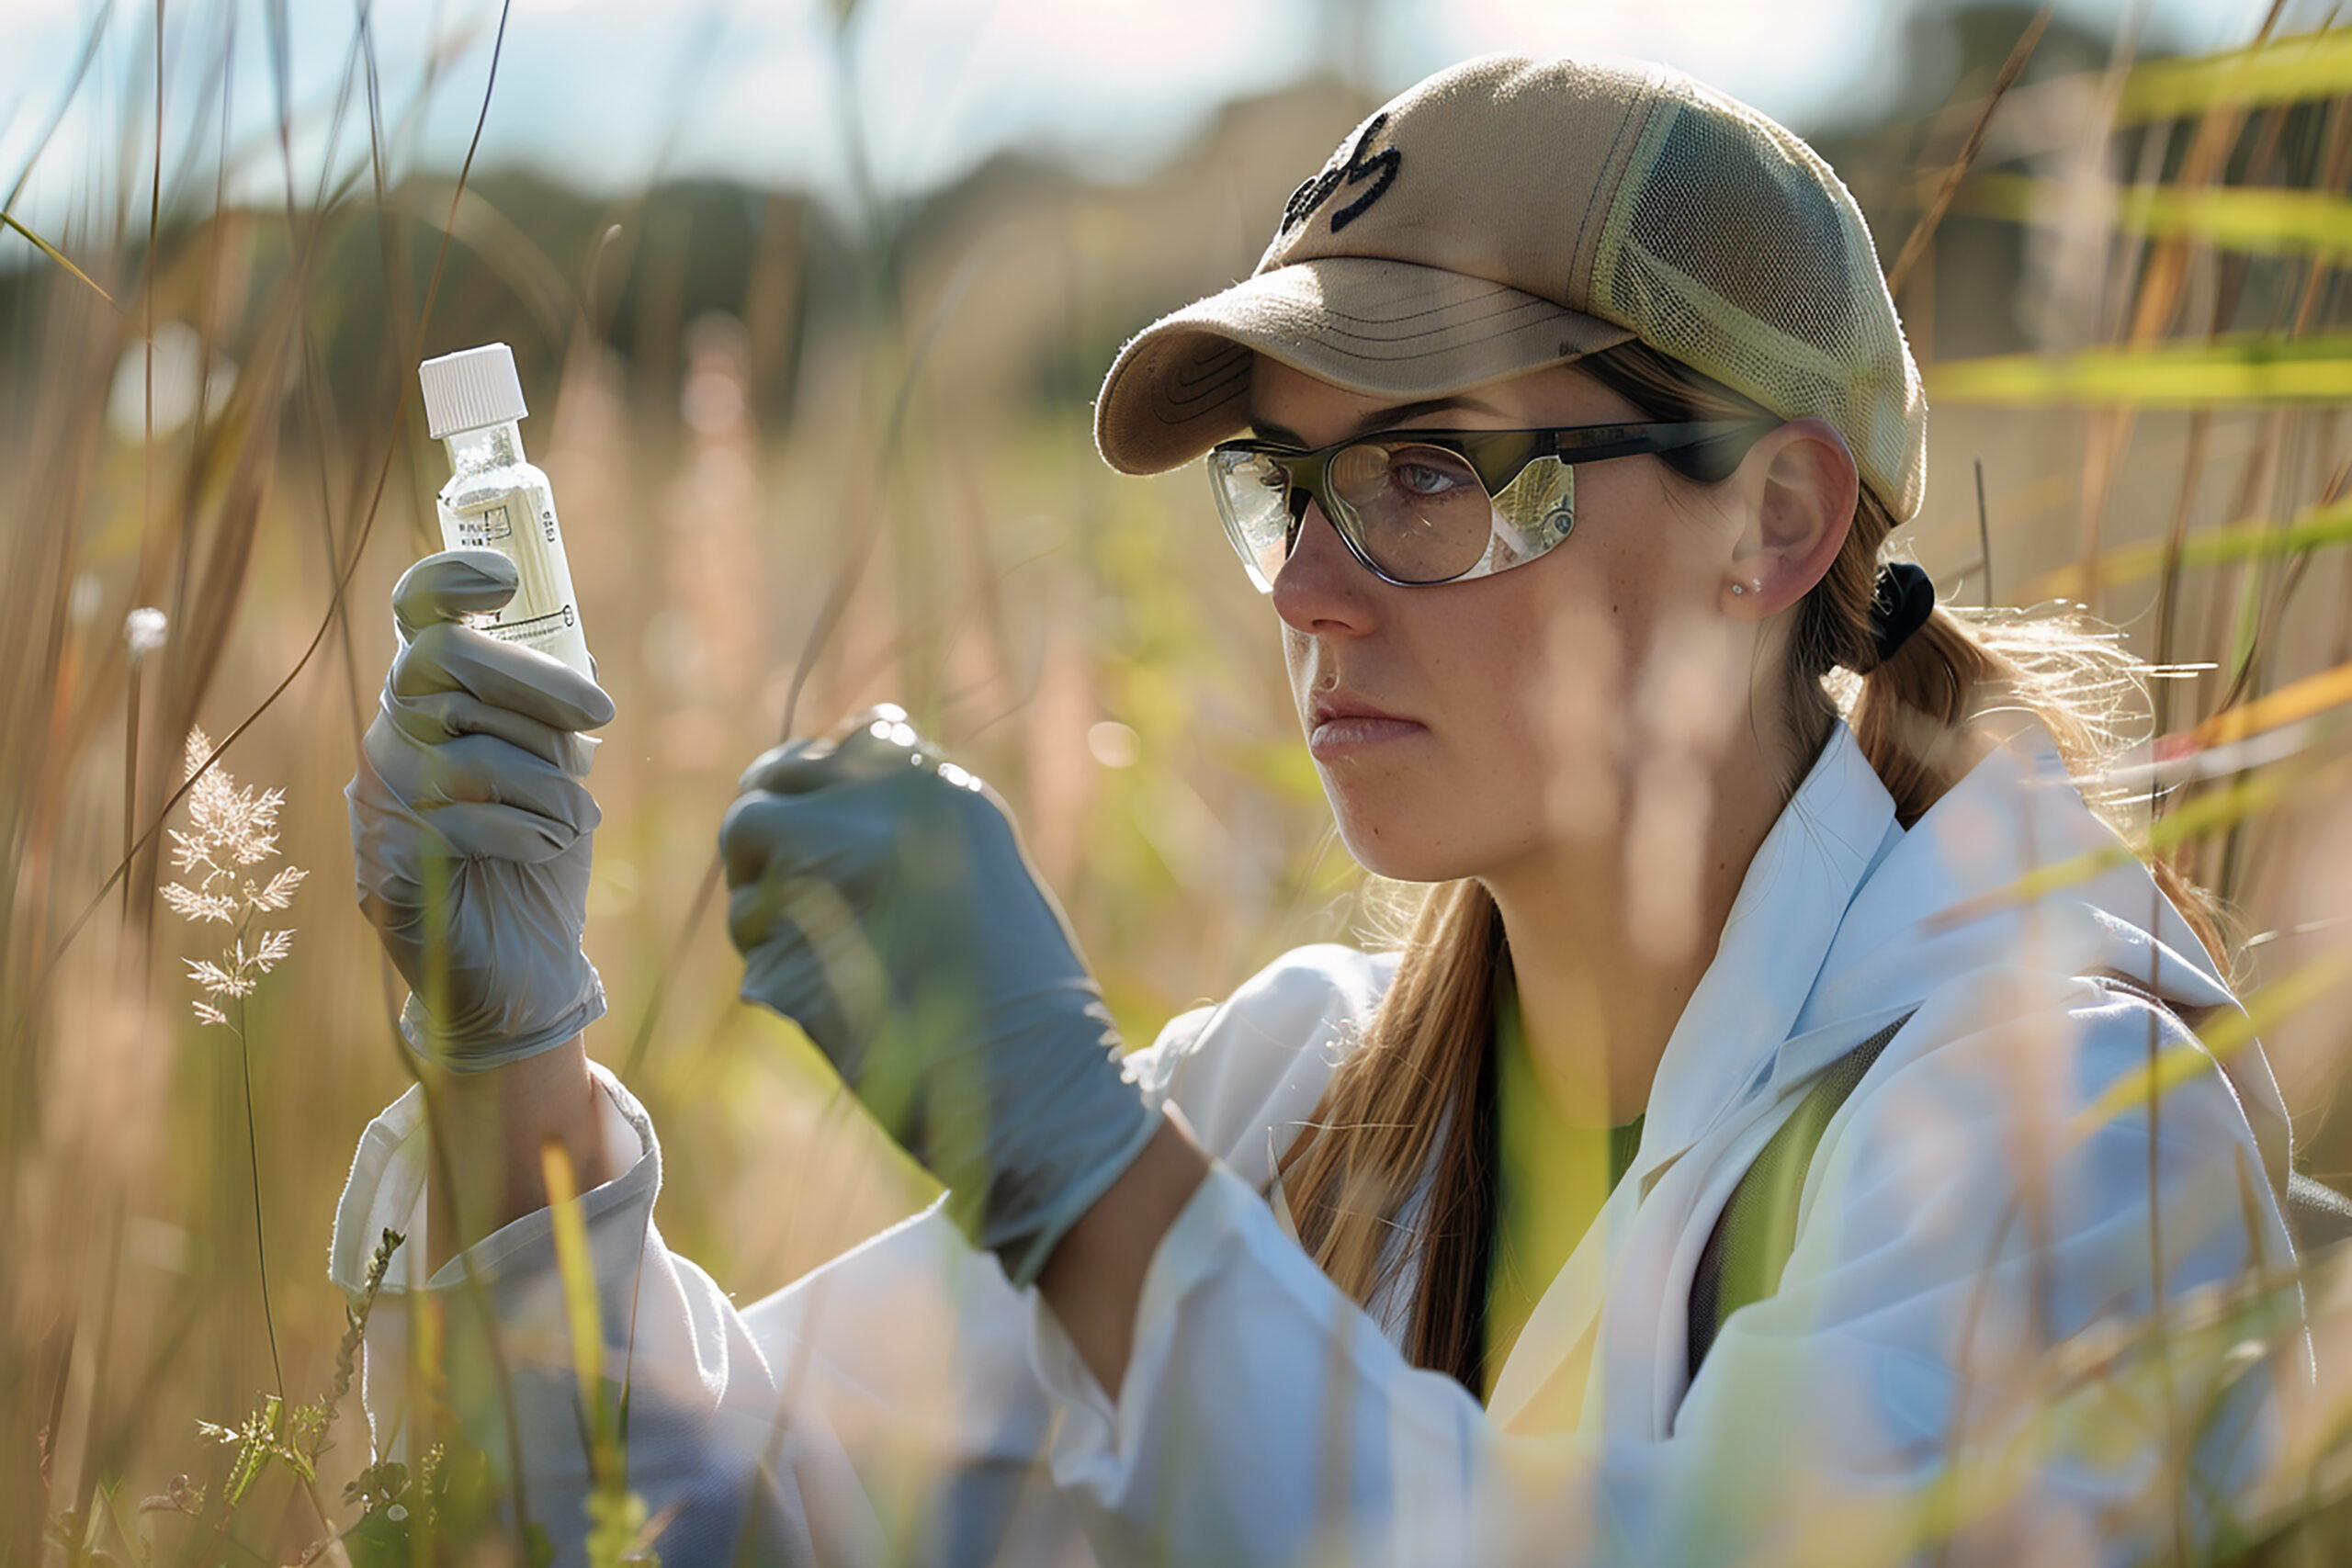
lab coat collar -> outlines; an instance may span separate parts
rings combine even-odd
[[[1572,1418],[1587,1384],[1600,1308],[1623,1257],[1644,1195],[1715,1124],[1749,1100],[1765,1081],[1816,977],[1855,890],[1900,834],[1890,796],[1841,720],[1750,863],[1712,960],[1686,1005],[1658,1064],[1634,1164],[1534,1307],[1497,1376],[1488,1414],[1506,1429],[1544,1431]]]
[[[1723,929],[1716,952],[1677,1022],[1657,1066],[1631,1179],[1644,1187],[1730,1110],[1768,1080],[1780,1044],[1789,1038],[1858,887],[1903,835],[1894,819],[1894,803],[1845,722],[1837,721],[1815,762],[1752,859]]]
[[[1920,1004],[1938,986],[1993,964],[2018,964],[2062,977],[2107,970],[2131,977],[2186,1009],[2236,1005],[2187,923],[2123,841],[2084,801],[2047,729],[2024,720],[2008,742],[1980,761],[1906,831],[1849,728],[1841,722],[1749,865],[1713,960],[1678,1022],[1660,1062],[1634,1166],[1540,1301],[1498,1376],[1488,1414],[1508,1429],[1539,1431],[1603,1420],[1589,1374],[1601,1337],[1600,1312],[1621,1273],[1688,1280],[1667,1254],[1693,1251],[1693,1213],[1713,1202],[1776,1123],[1758,1108],[1791,1101],[1812,1075]],[[2247,1049],[2223,1063],[2276,1179],[2283,1179],[2287,1119],[2260,1050]],[[1623,1403],[1621,1415],[1637,1425],[1668,1421],[1681,1388],[1682,1325],[1647,1314],[1626,1331],[1657,1343],[1659,1399]],[[1702,1140],[1719,1131],[1713,1172],[1674,1168]]]

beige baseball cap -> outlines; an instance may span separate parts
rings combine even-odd
[[[1666,67],[1621,61],[1493,55],[1466,62],[1424,80],[1365,119],[1286,204],[1272,241],[1250,278],[1156,321],[1125,344],[1109,371],[1094,412],[1097,446],[1115,469],[1147,474],[1178,467],[1246,428],[1251,367],[1261,354],[1361,394],[1408,401],[1445,396],[1639,339],[1786,418],[1820,417],[1845,435],[1865,480],[1899,523],[1916,515],[1924,491],[1926,409],[1919,379],[1860,209],[1836,174],[1804,141],[1766,116]]]

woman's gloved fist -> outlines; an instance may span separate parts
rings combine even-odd
[[[719,835],[729,887],[730,935],[746,961],[742,995],[797,1021],[889,1133],[950,1188],[949,1210],[975,1244],[995,1252],[1016,1284],[1030,1283],[1062,1235],[1131,1163],[1161,1120],[1118,1066],[1119,1036],[1057,904],[1034,873],[1001,799],[918,736],[897,707],[869,709],[827,740],[794,740],[762,756],[745,773]]]
[[[514,563],[492,550],[448,551],[418,560],[394,587],[393,605],[400,643],[347,790],[359,900],[412,991],[401,1025],[412,1046],[457,1071],[486,1071],[568,1042],[605,1011],[600,977],[581,949],[597,806],[582,784],[593,745],[579,733],[608,723],[615,710],[604,691],[559,660],[474,630],[462,617],[500,608],[518,586]]]

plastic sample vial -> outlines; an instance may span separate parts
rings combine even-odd
[[[431,437],[445,442],[454,475],[437,494],[437,512],[445,548],[492,548],[514,560],[521,581],[514,597],[494,615],[471,618],[481,630],[551,655],[594,679],[549,481],[524,455],[518,422],[528,414],[509,344],[496,342],[423,362],[420,375]]]

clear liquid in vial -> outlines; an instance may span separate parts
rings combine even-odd
[[[521,458],[517,448],[513,461],[495,461],[482,467],[463,466],[438,494],[437,511],[446,548],[489,548],[514,561],[520,581],[515,596],[495,615],[480,618],[481,629],[558,658],[585,675],[593,671],[550,486],[542,471]],[[452,447],[467,437],[452,437]]]
[[[506,607],[471,621],[482,630],[556,658],[594,678],[548,476],[525,457],[518,423],[528,412],[509,345],[495,342],[427,360],[419,368],[430,434],[446,442],[453,476],[437,495],[437,511],[445,548],[488,548],[506,556],[517,569],[520,587]]]

